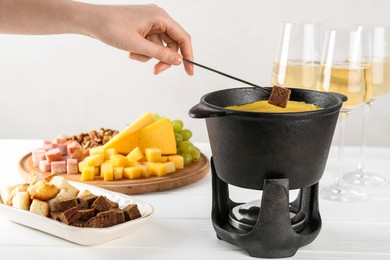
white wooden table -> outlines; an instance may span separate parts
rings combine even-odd
[[[9,221],[0,215],[0,259],[156,259],[250,259],[246,252],[217,238],[211,224],[211,175],[207,174],[203,179],[191,185],[170,191],[140,195],[136,197],[152,204],[155,210],[155,216],[128,235],[102,245],[90,247],[74,244],[47,234]],[[292,259],[390,259],[390,185],[367,189],[369,195],[367,200],[362,202],[346,203],[333,202],[320,199],[320,208],[323,224],[321,232],[313,243],[300,249]],[[0,185],[23,182],[17,170],[18,159],[41,144],[40,140],[0,140]],[[390,148],[368,148],[368,168],[390,177]],[[337,151],[332,148],[325,173],[320,184],[320,188],[330,184],[335,170]],[[238,201],[248,201],[258,198],[258,193],[248,190],[231,188],[231,197]],[[346,168],[353,169],[357,163],[359,149],[355,147],[346,147]],[[210,156],[209,144],[197,144],[206,155]]]

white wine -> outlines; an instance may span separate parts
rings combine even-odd
[[[388,58],[383,60],[377,61],[374,60],[372,63],[372,99],[376,99],[390,92],[390,58],[389,60]]]
[[[286,87],[291,88],[300,88],[316,90],[318,80],[320,67],[319,62],[306,62],[306,63],[301,60],[289,60],[285,65],[278,60],[277,60],[274,65],[272,77],[272,84],[274,85]]]
[[[334,64],[330,67],[324,66],[326,65],[321,66],[321,73],[319,85],[319,90],[324,91],[337,92],[346,95],[348,99],[343,105],[342,110],[349,110],[370,100],[372,96],[372,83],[371,79],[372,75],[372,69],[371,65],[367,65],[346,63],[337,63],[339,64]]]

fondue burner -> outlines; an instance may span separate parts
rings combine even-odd
[[[213,196],[212,203],[212,222],[218,238],[237,246],[244,248],[252,257],[276,258],[293,256],[299,248],[310,243],[316,238],[320,231],[321,227],[321,219],[318,207],[318,183],[311,186],[301,189],[295,201],[289,203],[289,179],[268,179],[264,180],[263,194],[261,199],[247,203],[236,203],[229,198],[229,191],[228,184],[219,178],[214,166],[213,158],[211,158],[212,186]]]

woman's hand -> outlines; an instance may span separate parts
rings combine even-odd
[[[96,38],[114,47],[130,52],[129,58],[139,61],[145,62],[153,58],[160,60],[154,67],[154,73],[157,74],[167,69],[172,65],[178,65],[182,63],[182,56],[193,61],[193,53],[190,35],[162,9],[154,5],[133,5],[127,6],[103,5],[94,7],[95,11],[90,12],[88,16],[93,17],[90,21],[91,25],[91,36]],[[193,75],[193,66],[188,63],[184,63],[185,69],[188,75]],[[182,55],[179,54],[179,50]]]

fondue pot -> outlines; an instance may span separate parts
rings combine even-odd
[[[291,89],[290,100],[307,102],[323,109],[313,111],[290,113],[268,113],[237,111],[226,109],[227,106],[244,104],[267,99],[267,94],[260,90],[248,87],[222,90],[210,93],[202,97],[200,103],[192,108],[189,113],[192,118],[206,118],[206,122],[212,154],[215,166],[221,179],[236,186],[262,190],[264,179],[272,177],[285,178],[290,179],[290,189],[296,189],[311,185],[319,181],[323,173],[339,112],[343,102],[347,98],[341,94],[320,92],[300,89]]]
[[[212,202],[212,222],[218,238],[243,248],[253,257],[268,257],[273,258],[293,256],[299,248],[312,242],[320,232],[321,220],[318,207],[318,191],[319,181],[323,174],[339,113],[346,96],[339,94],[300,89],[291,89],[290,100],[314,104],[322,109],[312,111],[280,113],[238,111],[227,109],[227,106],[240,105],[268,99],[268,94],[256,88],[244,87],[217,91],[204,95],[198,103],[188,112],[192,118],[205,118],[212,153],[211,166],[213,195]],[[230,200],[228,184],[248,189],[263,190],[261,199],[247,203],[238,203]],[[289,195],[290,189],[300,189],[298,197],[290,204]]]

